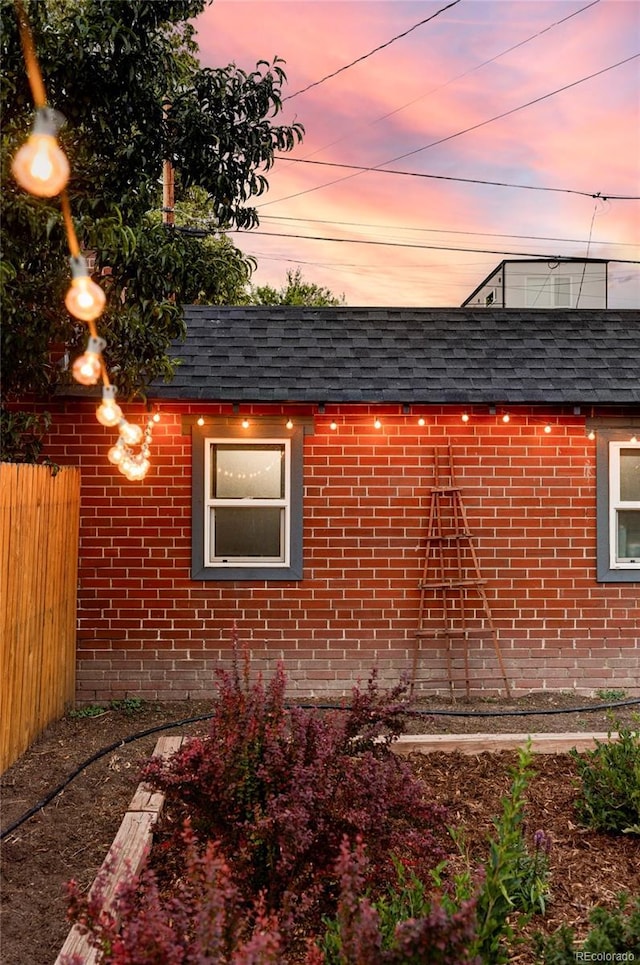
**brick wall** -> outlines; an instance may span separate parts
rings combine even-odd
[[[639,694],[640,585],[595,583],[595,444],[585,436],[584,417],[529,409],[511,410],[509,424],[483,410],[463,424],[460,408],[422,408],[404,416],[397,407],[329,407],[315,418],[315,433],[305,438],[305,579],[300,582],[195,582],[190,579],[191,527],[191,440],[180,428],[184,414],[230,415],[230,407],[160,404],[161,421],[154,429],[151,471],[143,483],[128,483],[105,458],[115,434],[96,423],[93,404],[73,401],[61,405],[47,454],[62,464],[82,466],[78,633],[78,700],[93,701],[136,695],[166,699],[200,698],[213,693],[215,668],[229,663],[234,623],[241,641],[250,646],[255,666],[267,671],[283,660],[291,691],[303,695],[340,695],[377,665],[381,680],[395,683],[410,667],[418,610],[435,451],[452,444],[457,477],[508,676],[515,691],[624,689]],[[494,692],[503,687],[491,636],[481,632],[467,650],[473,689]],[[424,639],[420,654],[418,691],[448,690],[446,656],[441,643]],[[426,597],[425,626],[437,629],[443,616],[432,597]],[[483,629],[476,597],[469,597],[469,626]],[[462,673],[463,655],[457,643],[451,653],[455,677]],[[127,418],[144,422],[146,409],[127,406]],[[283,414],[283,408],[262,409],[253,414]],[[373,429],[374,410],[384,424]]]

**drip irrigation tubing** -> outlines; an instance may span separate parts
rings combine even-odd
[[[0,841],[12,833],[33,816],[43,809],[89,766],[113,751],[135,741],[162,731],[212,719],[215,715],[211,713],[169,722],[151,727],[118,740],[96,752],[79,765],[57,786],[52,790],[39,802],[0,832]],[[613,702],[566,708],[522,709],[494,711],[472,711],[437,709],[412,710],[403,708],[402,712],[408,716],[417,717],[431,716],[476,718],[499,717],[515,717],[594,712],[608,710],[640,704],[640,697]],[[296,704],[287,704],[288,708],[297,707],[302,709],[346,711],[348,706],[337,704]]]

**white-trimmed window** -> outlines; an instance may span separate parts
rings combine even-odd
[[[600,582],[640,582],[640,442],[630,441],[640,435],[640,425],[632,419],[627,426],[614,427],[604,421],[594,421],[592,426],[597,432],[597,577]]]
[[[282,428],[256,421],[250,428],[239,433],[234,425],[220,423],[202,427],[192,426],[193,452],[192,578],[208,580],[302,579],[303,425],[282,433]]]
[[[640,569],[640,443],[620,442],[609,442],[609,527],[610,565],[611,569]]]
[[[571,307],[572,289],[572,279],[570,275],[557,275],[541,275],[527,276],[525,281],[526,307],[543,308],[552,308]]]
[[[205,479],[208,492],[206,500],[205,547],[205,564],[209,566],[231,565],[241,567],[253,566],[257,563],[283,567],[289,565],[290,499],[290,467],[291,453],[290,440],[240,440],[207,439],[205,454]]]

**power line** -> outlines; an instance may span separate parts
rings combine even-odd
[[[485,126],[497,120],[505,118],[534,105],[630,62],[640,56],[640,54],[635,54],[631,56],[571,83],[540,96],[517,107],[501,113],[448,136],[439,139],[421,147],[382,162],[378,165],[362,167],[353,173],[326,183],[285,197],[264,202],[259,208],[295,198],[354,178],[366,172],[379,171],[383,166],[419,153],[431,148],[447,142]],[[311,163],[326,163],[324,162],[307,162]]]
[[[447,228],[439,228],[413,227],[405,225],[392,225],[386,224],[338,221],[327,219],[301,218],[285,216],[277,216],[265,215],[262,220],[266,222],[275,221],[289,221],[312,224],[327,224],[337,226],[378,229],[382,229],[386,231],[401,231],[415,233],[454,235],[470,237],[505,238],[526,241],[549,241],[557,243],[576,244],[585,244],[585,239],[526,235],[497,232],[459,230]],[[631,242],[621,242],[600,240],[596,242],[600,246],[630,247],[635,249],[637,245]]]
[[[348,64],[318,80],[282,99],[283,103],[306,92],[356,65],[372,56],[372,55],[389,46],[398,40],[405,37],[419,27],[429,22],[434,19],[442,13],[458,4],[462,0],[451,0],[453,1],[429,17],[422,20],[406,30],[399,34]]]
[[[384,163],[392,163],[414,155],[434,146],[441,144],[508,116],[534,105],[601,75],[626,64],[639,57],[640,52],[566,85],[531,100],[524,104],[471,126],[464,130],[403,154],[395,157]]]
[[[334,237],[303,235],[291,233],[267,232],[252,229],[248,232],[238,229],[231,229],[230,233],[241,234],[249,236],[261,236],[289,238],[339,243],[357,244],[430,250],[450,251],[481,254],[504,255],[518,257],[557,261],[563,262],[576,260],[575,256],[532,252],[515,252],[499,250],[466,248],[401,242],[391,242],[363,239],[349,239]],[[596,261],[605,261],[616,264],[640,264],[640,260],[607,258],[608,259],[592,259]],[[174,229],[181,230],[185,233],[197,233],[192,229]],[[198,232],[201,236],[204,232]]]
[[[581,244],[585,243],[585,239],[568,238],[561,238],[549,236],[537,236],[490,232],[432,228],[372,223],[338,221],[330,219],[305,218],[290,216],[264,215],[262,221],[290,221],[317,224],[329,224],[337,226],[369,228],[378,228],[386,230],[403,231],[418,233],[431,233],[470,236],[506,238],[523,240],[548,241],[563,243]],[[600,240],[596,244],[601,245],[621,247],[637,247],[634,243],[617,242]]]
[[[372,167],[335,162],[317,161],[307,159],[287,158],[290,163],[299,163],[351,170],[361,173],[369,171],[380,173],[427,179],[431,179],[526,190],[572,194],[595,199],[608,200],[640,200],[640,196],[625,196],[599,192],[590,192],[573,189],[551,187],[502,182],[480,179],[430,174],[377,167]],[[276,159],[285,159],[281,156],[276,155]],[[344,178],[329,184],[339,183]]]
[[[590,3],[559,20],[554,22],[536,33],[501,51],[492,57],[468,69],[395,109],[384,114],[365,124],[359,125],[355,130],[361,129],[391,117],[418,102],[428,96],[444,88],[483,67],[495,62],[507,54],[530,42],[601,2],[601,0],[593,0]],[[305,160],[336,144],[348,139],[353,136],[354,128],[349,133],[326,144],[307,155]]]
[[[429,94],[433,93],[466,76],[496,61],[507,54],[512,52],[585,11],[600,2],[600,0],[593,0],[590,3],[559,20],[554,22],[531,36],[507,48],[494,56],[459,74],[450,80],[402,106],[381,116],[378,120],[382,120],[392,116],[419,101]]]

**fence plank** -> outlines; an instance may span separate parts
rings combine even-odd
[[[0,467],[0,562],[2,603],[0,607],[0,697],[1,701],[0,772],[4,770],[18,758],[49,722],[61,716],[75,695],[75,637],[80,485],[80,474],[77,468],[62,468],[54,477],[48,467],[3,463]]]

